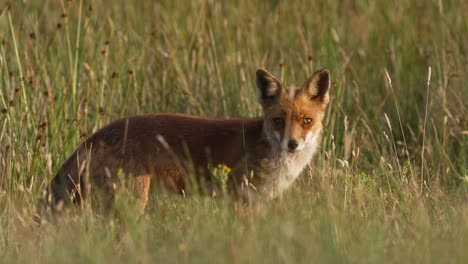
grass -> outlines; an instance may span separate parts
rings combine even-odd
[[[123,1],[14,1],[0,6],[0,259],[5,262],[202,262],[269,263],[352,262],[438,262],[461,263],[467,260],[468,230],[467,118],[468,22],[466,1],[271,1],[267,2],[247,1]],[[129,234],[123,239],[116,219],[78,211],[66,217],[58,224],[46,224],[38,228],[32,220],[38,199],[60,165],[86,136],[121,116],[149,112],[178,112],[214,117],[257,116],[261,114],[256,97],[254,74],[258,67],[264,67],[277,74],[287,83],[301,83],[317,68],[331,69],[333,83],[321,152],[294,185],[282,198],[263,205],[256,215],[236,210],[228,198],[215,200],[208,197],[183,198],[156,193],[147,214],[139,220],[132,216],[132,203],[123,203],[118,207]]]

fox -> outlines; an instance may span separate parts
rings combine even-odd
[[[62,165],[48,187],[49,191],[48,200],[55,207],[86,203],[98,192],[99,202],[111,207],[116,195],[115,187],[121,174],[129,180],[128,191],[137,198],[139,212],[143,213],[147,205],[151,192],[159,188],[184,195],[188,193],[194,185],[204,186],[208,193],[216,191],[212,170],[215,166],[222,166],[228,170],[226,185],[229,193],[239,200],[247,202],[262,198],[270,200],[280,196],[295,180],[310,162],[321,144],[324,117],[329,100],[330,74],[327,69],[316,70],[301,86],[287,86],[271,73],[264,69],[257,69],[256,74],[256,84],[258,92],[258,101],[261,106],[263,115],[256,118],[211,119],[188,115],[171,113],[153,113],[126,117],[113,122],[94,133],[77,147],[73,153]]]

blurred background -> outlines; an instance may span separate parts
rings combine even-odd
[[[462,0],[394,1],[345,0],[341,1],[79,1],[23,1],[0,2],[0,253],[6,259],[18,259],[20,252],[24,261],[66,260],[70,253],[79,260],[122,261],[126,259],[145,261],[205,261],[215,259],[237,262],[307,262],[311,260],[337,262],[397,261],[412,259],[423,262],[448,258],[456,262],[468,258],[463,247],[468,241],[467,170],[468,130],[467,91],[468,3]],[[60,165],[85,138],[104,125],[122,116],[153,112],[176,112],[212,117],[261,116],[254,79],[257,68],[266,68],[287,84],[301,84],[317,69],[326,68],[331,71],[332,86],[321,152],[292,190],[285,197],[265,206],[261,214],[246,222],[232,208],[202,197],[184,203],[177,198],[157,199],[152,212],[141,221],[144,227],[129,228],[135,245],[116,251],[116,229],[113,221],[93,222],[79,214],[66,225],[76,239],[71,244],[55,224],[39,230],[34,228],[31,220],[38,198]]]

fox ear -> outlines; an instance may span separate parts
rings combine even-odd
[[[262,104],[267,103],[267,102],[278,98],[281,94],[283,89],[281,83],[274,75],[267,71],[263,69],[259,69],[256,73],[256,80],[257,86],[259,90],[259,99]]]
[[[320,69],[313,73],[313,75],[304,83],[303,89],[308,95],[312,100],[318,100],[325,104],[327,104],[329,100],[329,94],[328,94],[330,86],[330,72],[326,69]]]

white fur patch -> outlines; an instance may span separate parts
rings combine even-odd
[[[314,134],[311,133],[307,135],[305,140],[301,142],[296,151],[292,153],[285,151],[279,151],[272,155],[268,160],[268,165],[272,172],[271,175],[267,175],[267,181],[263,187],[262,190],[268,199],[272,199],[280,195],[283,191],[289,187],[300,174],[306,165],[308,165],[316,151],[319,145],[319,136],[321,132],[318,132]]]

